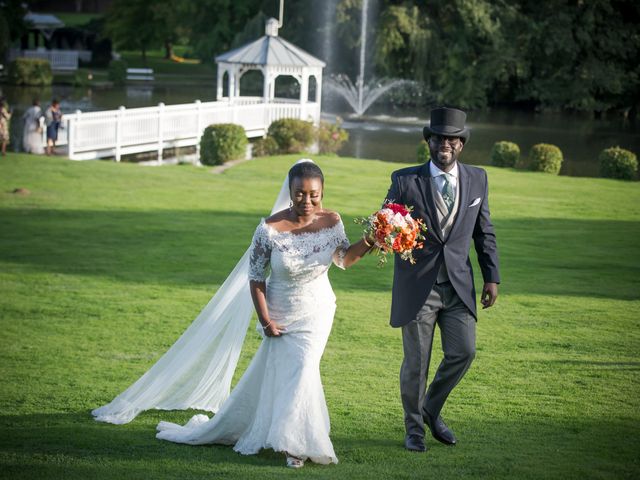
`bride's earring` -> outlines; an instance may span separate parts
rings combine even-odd
[[[293,202],[291,200],[289,206],[289,211],[291,211],[293,206]]]

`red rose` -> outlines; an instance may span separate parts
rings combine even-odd
[[[403,216],[407,215],[409,212],[406,208],[406,207],[400,204],[394,203],[390,203],[386,205],[386,209],[387,208],[391,209],[394,213],[394,214],[398,213],[402,215]]]

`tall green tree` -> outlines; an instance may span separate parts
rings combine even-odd
[[[162,40],[154,20],[153,3],[148,0],[114,0],[107,14],[106,27],[106,32],[116,47],[122,49],[140,50],[143,59],[146,63],[146,53],[150,49],[158,46]]]
[[[640,34],[638,28],[640,20],[640,5],[637,1],[579,0],[571,2],[544,2],[524,1],[520,7],[520,26],[528,35],[522,48],[528,64],[517,95],[519,99],[530,99],[544,106],[560,107],[599,112],[612,108],[628,108],[639,103],[640,72],[638,59],[640,55]]]
[[[8,50],[13,43],[21,38],[28,30],[28,24],[23,20],[27,12],[26,4],[21,0],[4,0],[0,2],[0,61],[7,55]]]
[[[247,22],[254,16],[260,12],[261,0],[200,0],[196,2],[186,2],[183,15],[189,22],[189,42],[197,56],[204,61],[213,62],[214,56],[231,48],[235,35],[243,30]]]

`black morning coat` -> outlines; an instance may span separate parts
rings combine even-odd
[[[469,256],[470,246],[473,239],[484,281],[500,283],[498,256],[494,228],[491,222],[488,200],[488,184],[486,172],[480,168],[458,163],[459,174],[458,179],[460,200],[457,214],[448,236],[443,238],[439,223],[432,189],[429,162],[422,165],[405,168],[391,173],[391,184],[386,199],[394,202],[413,207],[412,217],[423,220],[428,229],[425,235],[424,247],[413,252],[416,263],[412,264],[395,255],[390,324],[394,327],[401,327],[414,319],[426,300],[435,282],[440,265],[445,260],[451,283],[458,295],[477,320],[476,300],[472,267]]]

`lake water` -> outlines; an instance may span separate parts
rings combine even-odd
[[[619,117],[596,119],[584,115],[561,113],[538,113],[496,109],[469,112],[468,121],[472,134],[460,158],[463,162],[478,165],[490,164],[489,154],[493,143],[500,140],[512,141],[519,144],[524,162],[531,146],[537,143],[551,143],[559,146],[565,156],[561,174],[573,176],[598,176],[598,154],[602,149],[612,146],[620,146],[640,155],[640,126]],[[40,98],[44,109],[52,97],[60,99],[63,112],[70,113],[76,110],[89,111],[114,109],[123,104],[128,108],[156,105],[160,102],[167,104],[188,103],[198,99],[205,101],[215,101],[215,84],[198,86],[129,86],[106,89],[90,89],[56,85],[44,88],[2,86],[2,90],[14,111],[12,126],[12,150],[20,145],[22,125],[20,118],[35,96]],[[384,109],[375,106],[364,119],[351,118],[348,113],[338,113],[344,120],[343,127],[349,131],[350,139],[340,152],[340,155],[416,164],[416,149],[422,138],[422,127],[428,122],[428,112],[404,111],[386,115]],[[336,115],[326,112],[322,116],[331,122]]]

